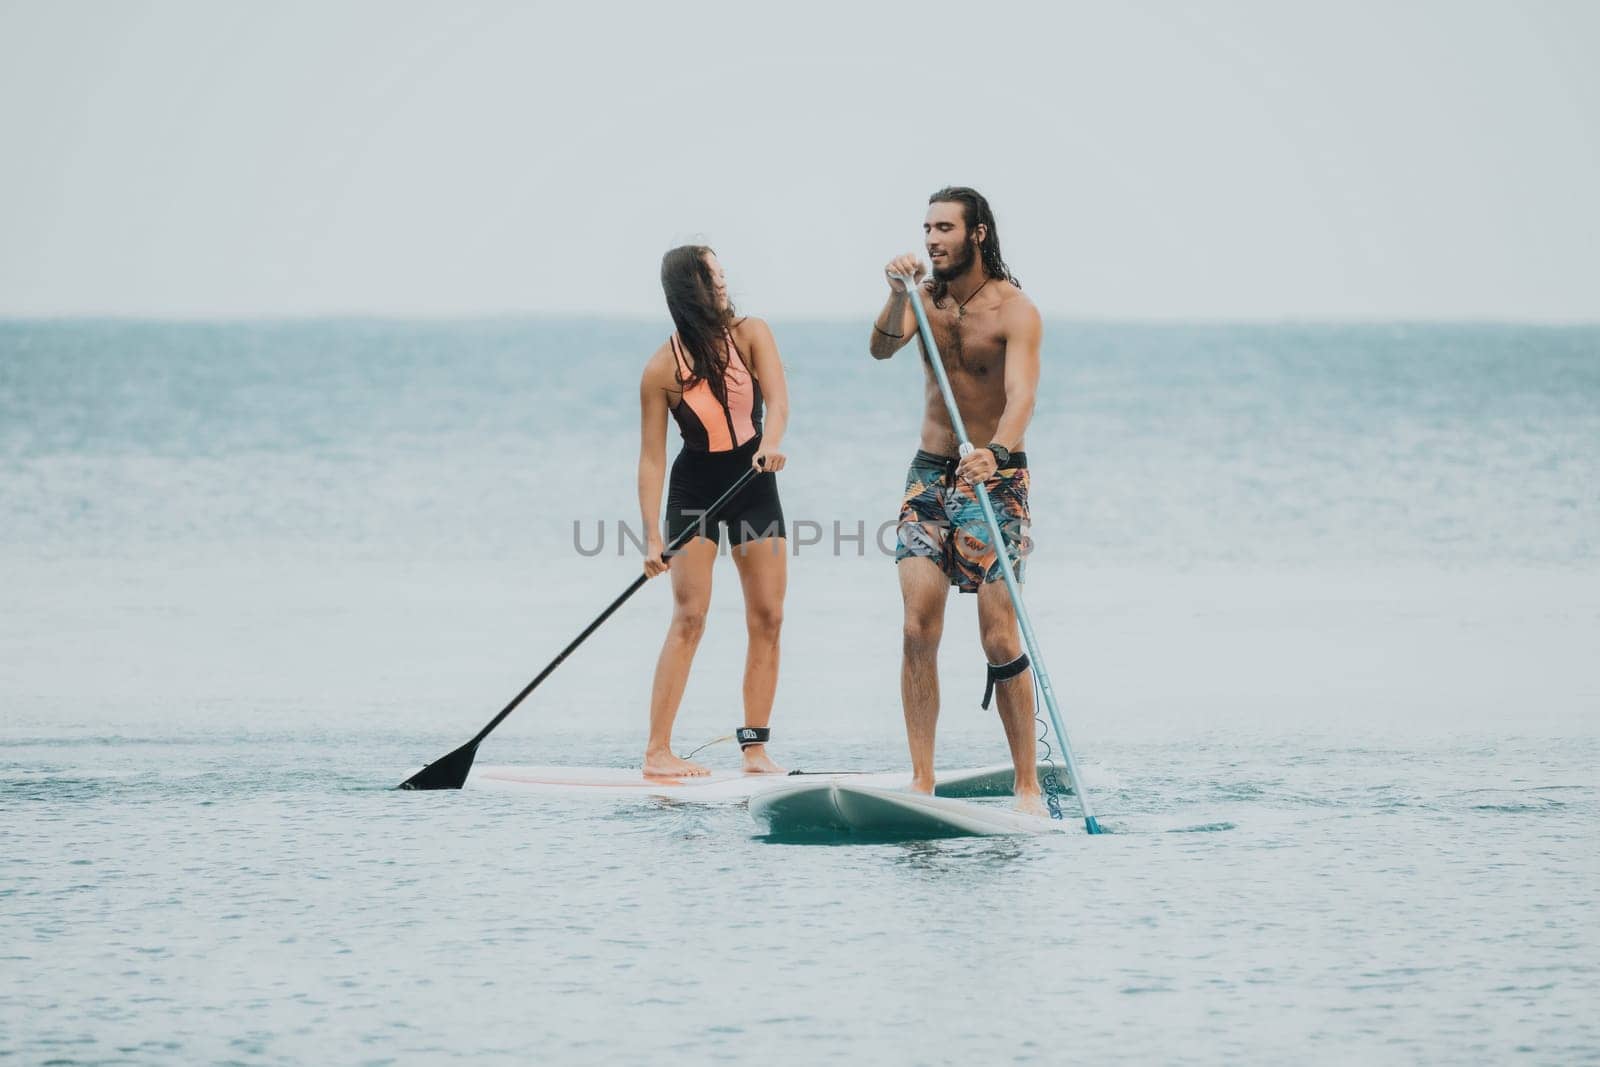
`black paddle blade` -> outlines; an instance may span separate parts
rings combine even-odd
[[[478,744],[476,740],[467,743],[436,761],[427,765],[397,787],[406,790],[424,790],[461,789],[464,785],[474,761]]]

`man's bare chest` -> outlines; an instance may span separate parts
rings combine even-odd
[[[953,377],[969,377],[978,381],[1003,378],[1006,352],[1006,339],[997,314],[968,313],[959,317],[952,313],[930,315],[930,323],[947,372]]]

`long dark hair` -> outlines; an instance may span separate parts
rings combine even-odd
[[[980,223],[987,229],[986,239],[978,246],[983,269],[987,278],[1006,281],[1020,289],[1021,285],[1003,260],[995,217],[986,198],[973,188],[961,186],[947,186],[930,195],[928,203],[960,203],[963,207],[963,217],[969,241]],[[935,298],[942,300],[948,290],[945,282],[935,279]]]
[[[686,380],[679,369],[679,387],[686,387],[698,380],[706,380],[719,404],[727,408],[724,372],[732,355],[728,352],[727,331],[736,318],[731,302],[726,309],[718,308],[713,275],[705,257],[715,254],[711,248],[701,245],[683,245],[670,250],[662,257],[661,280],[669,312],[689,361],[691,372]]]

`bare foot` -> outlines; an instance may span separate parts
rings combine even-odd
[[[914,775],[912,781],[908,787],[909,791],[926,795],[934,795],[935,791],[935,782],[931,777],[925,780],[919,779]]]
[[[694,777],[710,775],[710,771],[707,767],[681,758],[668,751],[647,751],[643,763],[643,775],[654,777]]]
[[[1025,814],[1043,817],[1048,815],[1048,811],[1043,801],[1041,792],[1036,791],[1014,792],[1014,809]]]
[[[753,745],[743,749],[744,772],[748,774],[787,774],[786,770],[774,762],[767,754],[764,745]]]

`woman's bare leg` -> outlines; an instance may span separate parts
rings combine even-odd
[[[709,768],[677,757],[671,750],[672,729],[686,686],[693,658],[704,629],[711,594],[712,570],[717,554],[716,542],[697,536],[674,557],[669,571],[674,599],[673,615],[656,667],[651,696],[649,734],[643,765],[645,775],[676,776],[709,775]]]
[[[746,542],[734,548],[732,554],[740,577],[745,603],[748,646],[743,686],[744,726],[767,727],[770,721],[779,671],[781,632],[787,573],[787,538],[777,537]],[[745,772],[780,774],[785,771],[770,759],[764,745],[753,745],[742,750]]]

